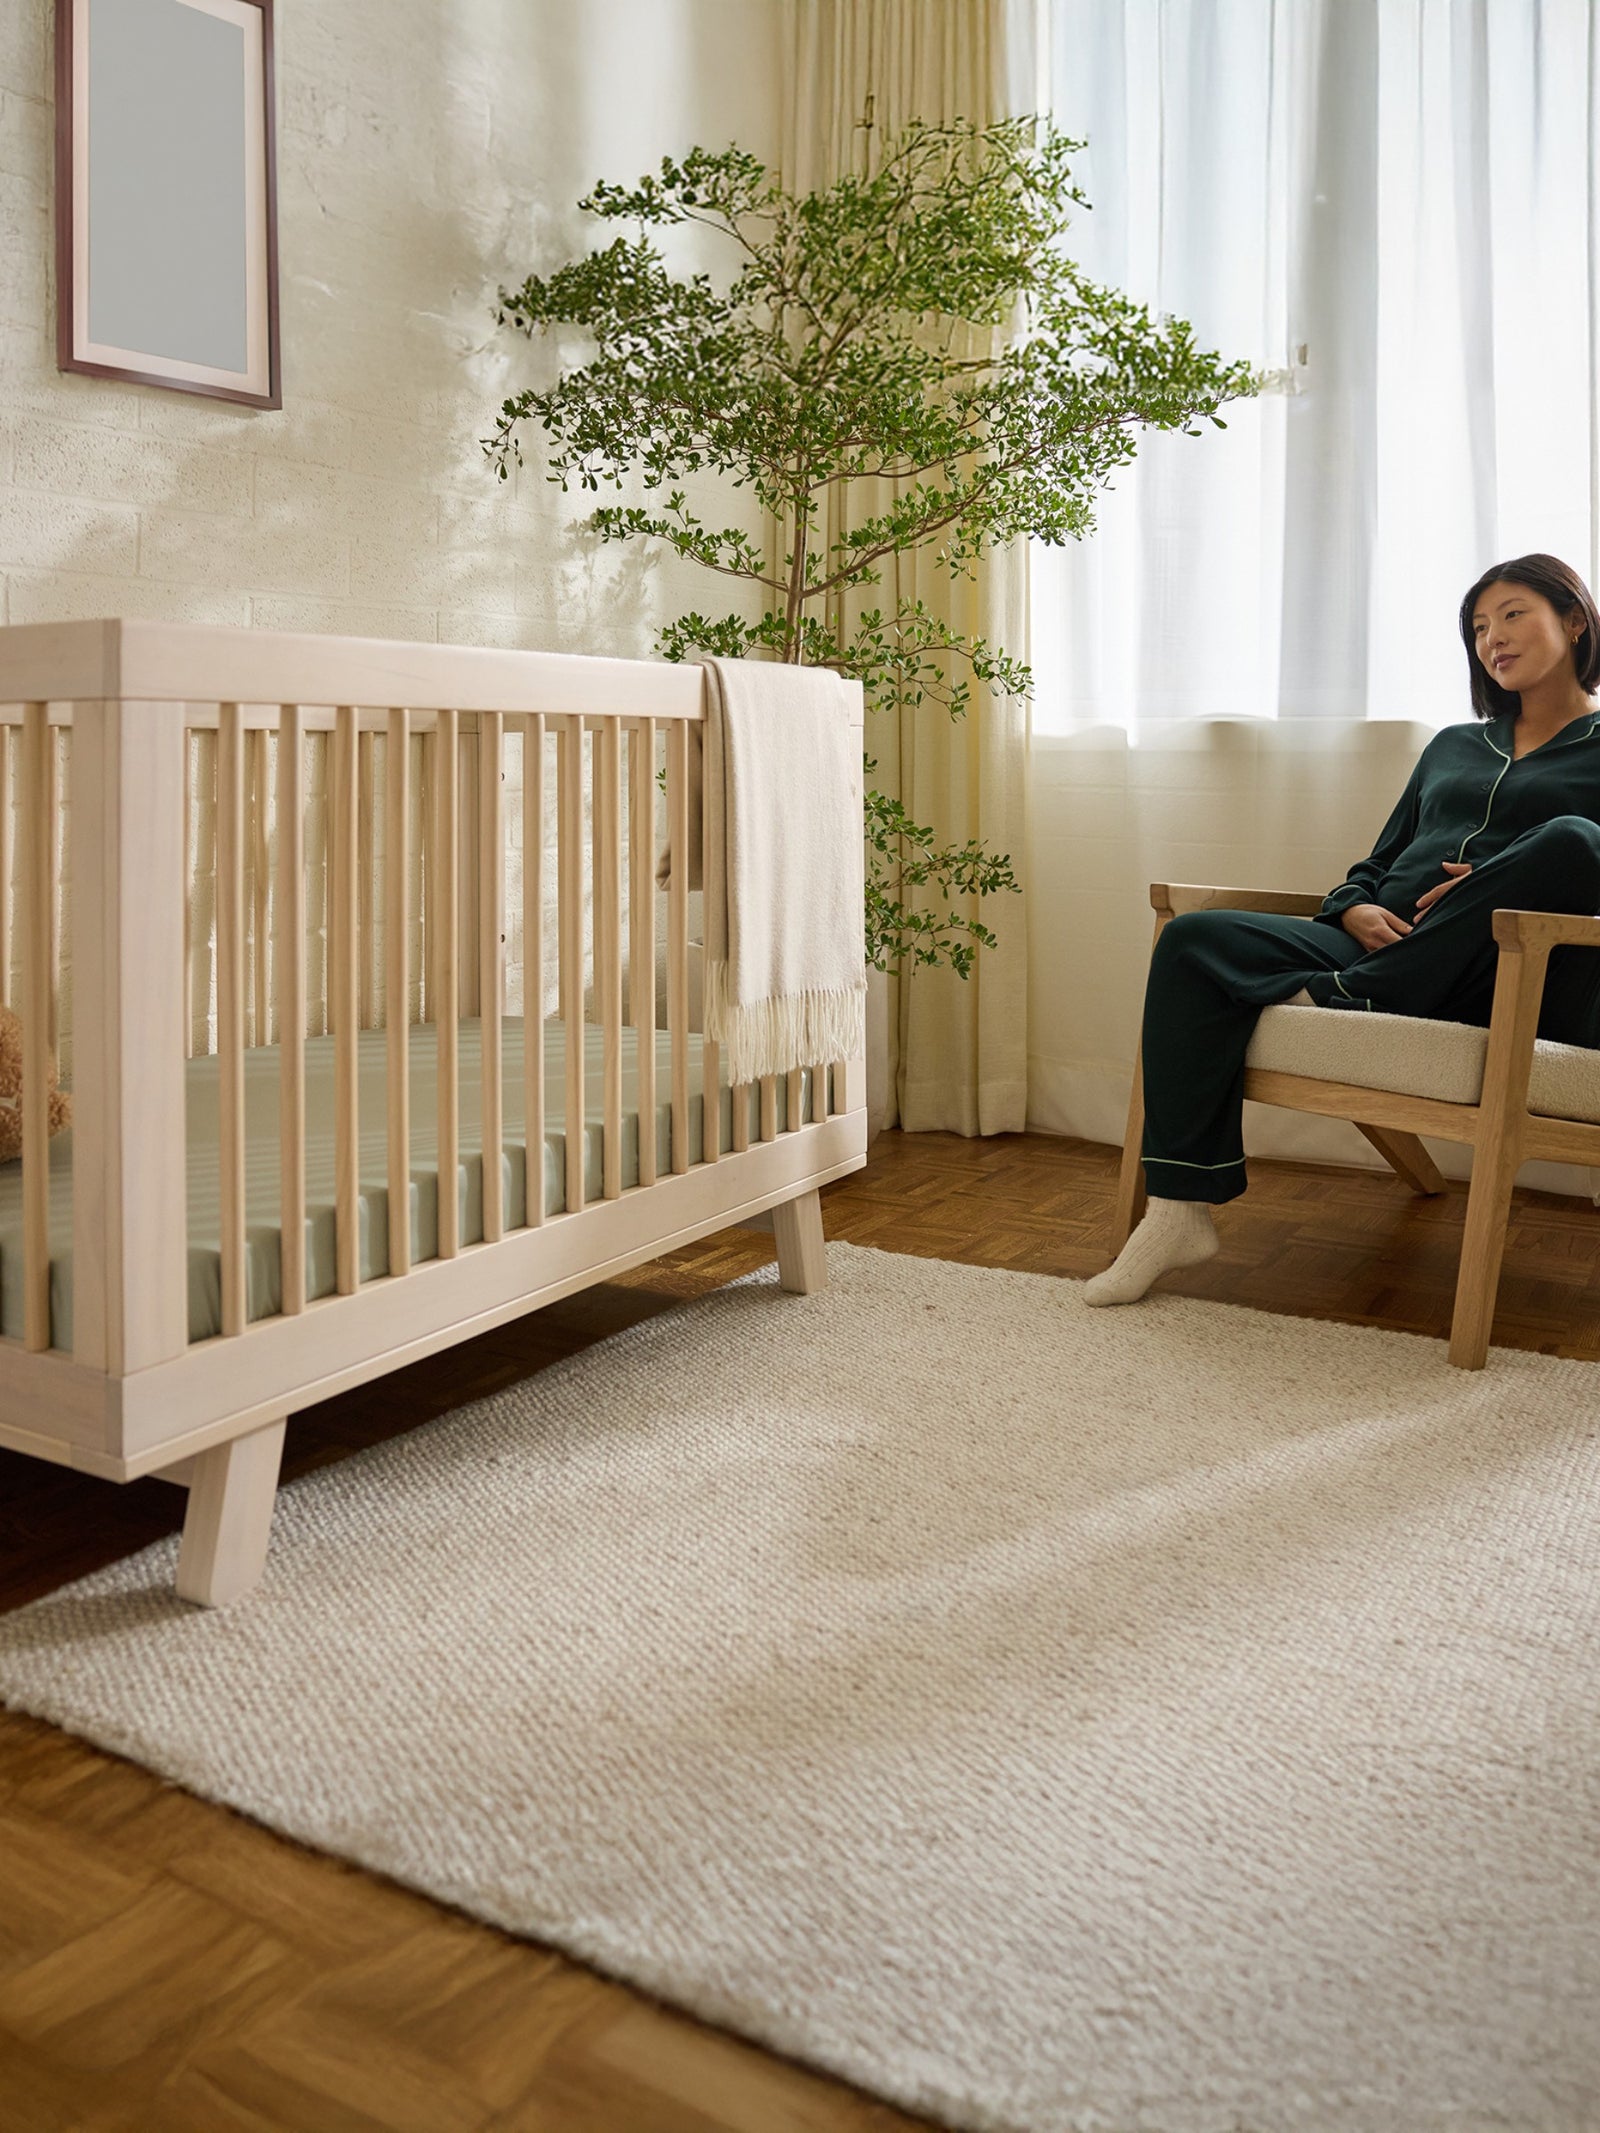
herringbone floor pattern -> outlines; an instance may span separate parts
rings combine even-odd
[[[510,2133],[890,2133],[917,2123],[882,2104],[690,2021],[577,1966],[300,1848],[39,1724],[0,1713],[0,2127],[7,2133]],[[1170,1287],[1290,1314],[1346,1319],[1441,1336],[1447,1331],[1464,1195],[1423,1202],[1381,1175],[1262,1163],[1247,1197],[1223,1213],[1224,1251]],[[1075,1277],[1104,1265],[1116,1153],[1099,1145],[1020,1136],[984,1141],[887,1134],[864,1171],[824,1195],[829,1235],[898,1251]],[[770,1257],[770,1238],[736,1231],[295,1418],[286,1472],[300,1473],[526,1375],[681,1296],[703,1292]],[[120,1489],[0,1452],[0,1605],[15,1607],[177,1525],[183,1498],[155,1480]],[[1600,1218],[1587,1201],[1524,1193],[1513,1215],[1496,1341],[1581,1358],[1600,1358]]]

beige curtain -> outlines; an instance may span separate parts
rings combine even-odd
[[[1017,0],[789,0],[781,157],[785,185],[800,191],[824,186],[846,169],[870,170],[877,145],[913,118],[987,122],[1030,105],[1029,9]],[[971,903],[999,938],[965,982],[946,968],[910,968],[889,987],[889,1124],[970,1135],[1022,1130],[1026,1115],[1027,1009],[1024,895],[1005,895]],[[939,706],[869,717],[866,746],[878,765],[874,780],[947,843],[977,837],[1009,857],[1023,879],[1027,710],[978,690],[963,722],[953,723]],[[1027,657],[1027,561],[1021,551],[990,554],[971,581],[953,581],[927,558],[886,559],[883,585],[868,592],[867,605],[920,597],[953,627]],[[856,483],[853,511],[877,507]],[[830,511],[829,539],[840,522]]]

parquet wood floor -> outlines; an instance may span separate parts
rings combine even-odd
[[[0,1712],[0,2133],[714,2133],[906,2133],[920,2122],[843,2086],[694,2022],[566,1960],[295,1845],[50,1728]],[[1247,1197],[1222,1212],[1223,1250],[1209,1264],[1170,1279],[1170,1288],[1289,1314],[1371,1323],[1443,1337],[1447,1333],[1464,1192],[1425,1202],[1379,1174],[1262,1162]],[[824,1194],[828,1235],[904,1252],[1081,1278],[1105,1264],[1117,1154],[1094,1144],[1017,1135],[985,1141],[891,1133],[878,1141],[867,1169]],[[683,1297],[702,1293],[771,1257],[770,1237],[734,1231],[294,1418],[285,1474],[299,1474],[529,1374]],[[0,1452],[0,1606],[15,1607],[177,1526],[182,1495],[153,1479],[122,1489]],[[1600,1217],[1588,1202],[1528,1192],[1516,1199],[1495,1341],[1588,1360],[1600,1358]]]

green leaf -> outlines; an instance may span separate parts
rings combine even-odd
[[[1197,348],[1192,328],[1088,280],[1072,261],[1071,223],[1090,202],[1071,179],[1075,141],[1041,118],[914,124],[880,145],[875,169],[796,195],[746,149],[693,147],[629,185],[598,181],[578,204],[602,226],[599,247],[496,293],[495,321],[530,344],[531,377],[503,402],[482,450],[501,481],[522,461],[522,433],[537,430],[545,474],[563,490],[632,492],[595,508],[589,527],[597,543],[640,542],[766,593],[760,615],[682,613],[658,633],[662,657],[767,657],[829,667],[862,683],[870,721],[968,717],[976,696],[1029,697],[1033,674],[1001,648],[955,630],[916,596],[866,603],[900,558],[919,555],[954,579],[970,579],[991,549],[1025,538],[1056,546],[1094,532],[1094,501],[1149,431],[1227,428],[1217,409],[1260,392],[1266,371]],[[1016,890],[1009,860],[976,844],[942,846],[887,795],[867,793],[867,952],[879,966],[943,965],[965,976],[995,936],[975,917],[984,897]],[[722,259],[715,273],[671,268],[651,233],[688,222],[700,227],[701,256]],[[720,484],[739,491],[771,537],[707,519],[703,502]]]

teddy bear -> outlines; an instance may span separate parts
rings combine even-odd
[[[20,1156],[22,1146],[23,1033],[20,1017],[10,1008],[0,1004],[0,1162]],[[56,1064],[53,1058],[48,1069],[48,1135],[53,1138],[71,1123],[71,1098],[58,1089]]]

